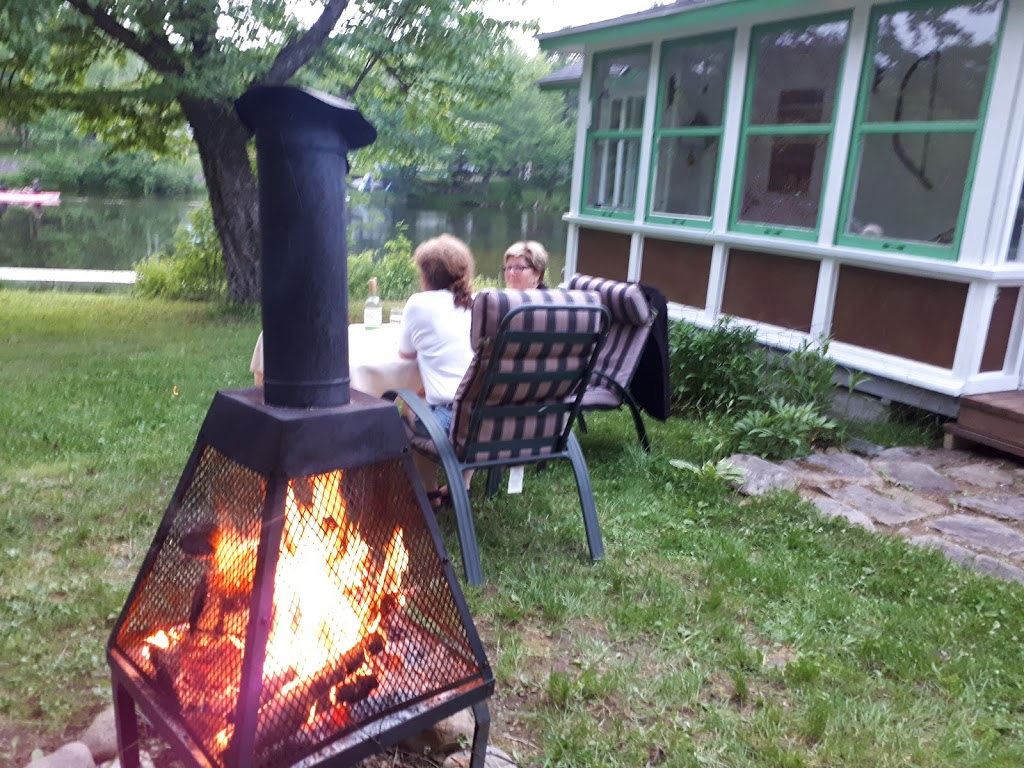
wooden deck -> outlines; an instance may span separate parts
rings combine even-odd
[[[1024,390],[1015,390],[960,398],[958,421],[946,425],[946,446],[951,448],[970,443],[985,445],[1024,459]]]

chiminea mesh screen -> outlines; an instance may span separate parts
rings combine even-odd
[[[442,562],[401,459],[389,459],[354,468],[277,481],[238,464],[211,446],[204,446],[179,502],[169,508],[136,588],[112,640],[168,712],[180,713],[181,725],[213,765],[233,764],[245,695],[248,665],[260,664],[252,757],[243,764],[258,766],[288,765],[358,728],[441,694],[481,680],[481,669],[442,567]],[[252,619],[273,596],[268,623]],[[266,554],[261,561],[261,537]]]

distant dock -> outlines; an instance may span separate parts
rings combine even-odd
[[[0,282],[26,282],[96,284],[117,284],[130,285],[136,282],[137,277],[135,270],[107,270],[0,267]]]

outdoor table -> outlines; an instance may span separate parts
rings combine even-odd
[[[349,349],[350,385],[352,389],[377,397],[392,389],[411,389],[417,392],[422,391],[423,387],[416,360],[403,359],[399,355],[398,350],[401,328],[400,323],[388,323],[374,329],[366,329],[363,324],[350,324],[349,329]],[[250,366],[259,387],[262,383],[263,365],[263,337],[261,333],[256,344]]]

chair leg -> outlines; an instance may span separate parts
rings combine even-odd
[[[438,423],[432,416],[426,403],[413,392],[406,390],[386,391],[381,397],[393,401],[399,397],[421,419],[437,451],[439,460],[447,478],[449,491],[455,513],[466,580],[470,585],[478,586],[483,584],[483,576],[468,490],[465,487],[463,472],[450,442]],[[408,464],[412,465],[411,457]]]
[[[579,442],[574,433],[570,433],[567,448],[575,476],[581,504],[583,518],[591,559],[596,561],[602,559],[604,555],[604,551],[601,533],[587,467]]]
[[[639,409],[633,401],[626,401],[632,415],[637,435],[643,449],[646,453],[650,453],[650,443],[642,417]]]
[[[499,491],[503,475],[503,471],[499,468],[493,467],[488,470],[487,476],[486,495],[489,498],[494,497]]]
[[[577,421],[580,430],[583,435],[587,434],[588,432],[583,412],[581,410],[577,417]]]

